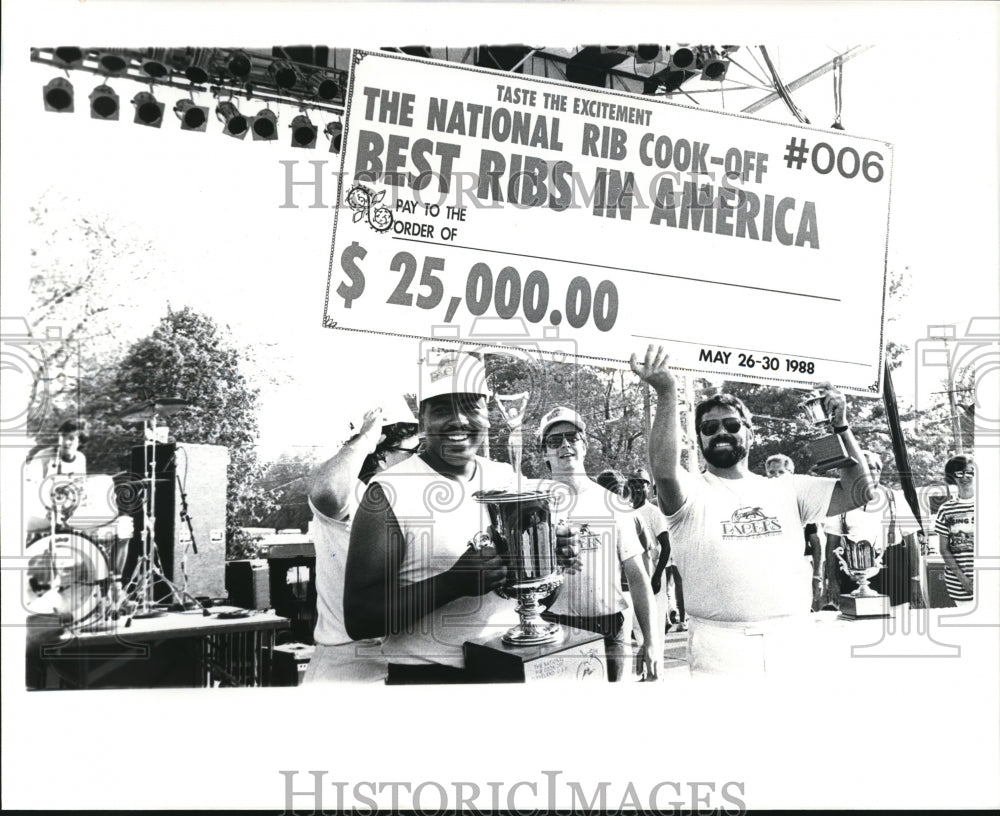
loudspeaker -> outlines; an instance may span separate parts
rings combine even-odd
[[[315,650],[315,646],[299,643],[291,643],[275,646],[273,652],[271,682],[272,686],[298,686],[302,684],[307,668]]]
[[[154,522],[154,538],[164,576],[179,588],[185,588],[193,597],[225,597],[225,543],[228,452],[224,446],[168,443],[155,447]],[[150,484],[143,481],[144,492],[142,505],[134,514],[134,533],[123,573],[127,582],[143,549],[144,516],[148,513]],[[153,468],[153,447],[146,445],[133,447],[130,462],[133,479],[148,479]],[[157,601],[166,598],[170,592],[159,581],[155,591]],[[190,523],[182,518],[186,499],[186,516]]]
[[[247,609],[258,610],[270,609],[270,578],[268,561],[261,559],[229,561],[226,565],[226,587],[230,603]]]

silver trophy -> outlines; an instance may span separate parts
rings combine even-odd
[[[868,583],[882,568],[883,549],[877,547],[865,540],[857,542],[842,536],[842,544],[834,550],[843,571],[852,577],[858,585],[854,592],[840,595],[840,607],[842,616],[849,619],[887,617],[889,613],[889,597],[874,591]]]
[[[839,434],[832,433],[825,436],[818,436],[809,442],[809,446],[816,471],[820,472],[834,468],[848,467],[857,464],[856,460],[849,454]],[[823,392],[812,390],[806,399],[799,403],[799,407],[809,423],[813,425],[815,431],[832,430],[832,420],[826,413],[823,405],[824,397]]]
[[[551,493],[543,483],[532,480],[517,491],[494,490],[474,493],[475,499],[486,506],[490,520],[489,532],[479,533],[475,540],[478,545],[493,545],[507,567],[507,581],[497,592],[501,597],[516,598],[519,623],[504,634],[502,640],[507,645],[524,646],[551,643],[563,638],[560,624],[542,620],[540,600],[557,590],[563,581],[557,554],[556,526],[553,520],[550,507]]]

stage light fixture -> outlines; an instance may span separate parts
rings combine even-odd
[[[46,111],[57,112],[74,112],[74,90],[72,84],[66,79],[57,77],[49,81],[43,88],[43,100]]]
[[[64,46],[55,48],[53,52],[54,61],[58,67],[69,69],[78,67],[82,63],[84,56],[83,51],[77,47]]]
[[[169,68],[167,63],[168,49],[149,49],[146,55],[141,62],[141,70],[147,75],[155,79],[159,79],[165,77],[169,72]]]
[[[250,74],[252,67],[252,62],[250,57],[245,51],[234,51],[230,55],[226,63],[226,68],[233,77],[237,79],[246,79]]]
[[[292,147],[311,149],[315,147],[318,130],[316,126],[311,123],[307,115],[301,114],[294,118],[290,126],[292,131],[291,144]]]
[[[164,112],[165,104],[157,101],[151,92],[141,92],[133,98],[132,103],[135,107],[134,123],[157,128],[161,126]]]
[[[205,132],[207,128],[208,112],[207,107],[197,105],[192,99],[181,99],[176,104],[173,109],[181,123],[181,130],[186,130],[200,132]]]
[[[330,139],[329,152],[339,154],[341,149],[343,129],[342,123],[336,122],[331,122],[325,126],[324,134]]]
[[[212,64],[212,51],[207,49],[186,49],[184,54],[177,54],[175,65],[177,70],[182,71],[187,80],[193,84],[206,84],[210,78],[209,68]]]
[[[246,117],[243,116],[232,102],[223,102],[218,105],[216,109],[216,115],[224,124],[223,132],[229,136],[240,139],[244,139],[249,128],[249,123]]]
[[[671,49],[669,61],[669,67],[675,71],[690,71],[694,70],[696,62],[696,55],[693,49],[682,44],[675,49]]]
[[[614,67],[625,61],[631,55],[627,46],[600,46],[600,64],[605,67]]]
[[[702,70],[700,79],[704,80],[713,81],[721,81],[725,76],[729,67],[730,61],[724,57],[719,55],[715,48],[709,47],[702,49],[700,59]]]
[[[662,52],[661,46],[657,45],[649,45],[645,44],[636,46],[635,58],[636,64],[649,63],[654,62],[661,58]]]
[[[110,86],[103,84],[94,88],[89,97],[91,114],[91,118],[102,120],[112,120],[117,121],[119,117],[120,103],[118,95]]]
[[[295,87],[298,77],[296,70],[290,63],[283,61],[274,61],[268,67],[268,72],[276,86],[281,89],[287,90]]]
[[[128,67],[128,60],[122,55],[118,53],[108,51],[101,53],[98,59],[99,67],[101,73],[107,76],[119,76],[125,73]]]
[[[275,113],[269,109],[263,109],[253,118],[251,127],[254,140],[264,140],[269,141],[278,139],[277,130],[277,117]]]
[[[311,78],[310,83],[311,91],[315,97],[324,101],[331,101],[340,97],[340,86],[337,80],[329,76],[317,73]]]

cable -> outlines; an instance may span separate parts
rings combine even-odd
[[[775,86],[775,90],[785,103],[791,113],[800,122],[806,124],[810,124],[809,120],[793,101],[787,88],[782,81],[767,51],[766,46],[761,45],[759,48],[770,72]]]
[[[841,123],[842,101],[843,62],[841,57],[837,56],[834,61],[833,75],[835,113],[834,123],[831,127],[836,129],[843,130],[843,127]]]

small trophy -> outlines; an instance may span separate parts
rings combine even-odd
[[[818,473],[829,469],[849,466],[857,464],[856,460],[849,455],[841,437],[836,433],[825,436],[818,436],[809,443],[810,452],[815,462],[814,467]],[[798,405],[816,431],[820,431],[824,425],[832,430],[832,420],[825,412],[823,405],[823,393],[813,390],[806,399]]]
[[[520,481],[522,474],[523,448],[524,444],[522,427],[525,414],[528,406],[529,392],[509,395],[494,394],[494,399],[500,407],[502,415],[510,430],[508,440],[508,450],[511,464]]]
[[[869,586],[869,582],[882,568],[883,550],[875,548],[869,541],[853,541],[845,537],[842,544],[834,550],[842,569],[854,579],[858,585],[854,591],[840,596],[841,617],[852,620],[889,617],[889,597],[876,592]]]

